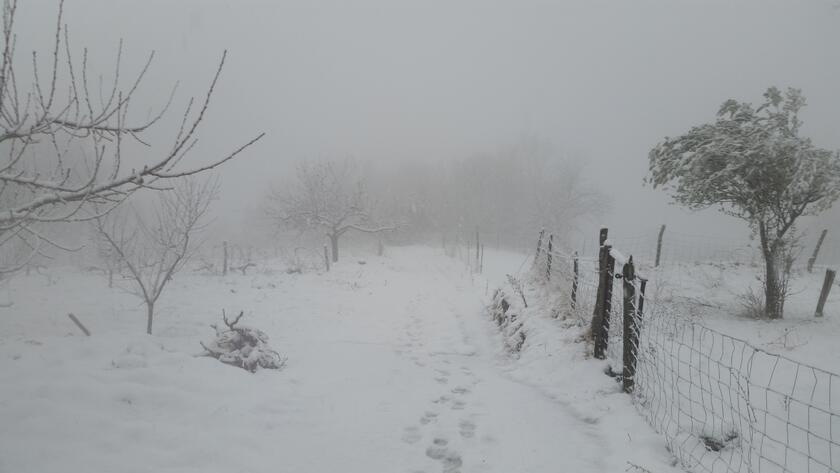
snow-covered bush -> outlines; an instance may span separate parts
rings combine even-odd
[[[285,365],[286,359],[268,345],[268,336],[260,330],[245,326],[236,326],[244,314],[243,310],[231,323],[223,312],[223,320],[226,328],[221,328],[214,324],[210,326],[216,330],[216,338],[207,344],[200,342],[205,351],[207,356],[211,356],[224,363],[242,368],[253,373],[259,368],[270,369],[280,369]]]

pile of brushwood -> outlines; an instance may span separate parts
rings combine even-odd
[[[244,314],[243,310],[232,322],[228,320],[223,310],[223,320],[225,327],[220,327],[214,324],[210,326],[216,330],[216,338],[207,344],[200,342],[205,351],[205,355],[213,357],[224,363],[241,368],[253,373],[260,368],[269,369],[282,369],[287,360],[268,345],[268,336],[261,330],[241,325],[237,325]]]

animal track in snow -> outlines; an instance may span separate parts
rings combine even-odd
[[[422,437],[417,426],[412,426],[410,427],[406,427],[403,432],[402,439],[405,443],[413,444],[419,441]]]
[[[466,419],[459,422],[459,432],[462,437],[467,438],[471,438],[475,436],[476,425],[471,421]]]
[[[436,399],[432,400],[432,402],[438,404],[442,404],[447,402],[451,399],[449,396],[443,395]]]
[[[459,453],[447,447],[448,441],[442,438],[435,438],[432,445],[426,449],[426,455],[430,458],[441,461],[444,473],[456,473],[462,465],[463,463],[462,459]]]
[[[455,386],[451,391],[452,393],[461,395],[469,393],[470,391],[469,389],[463,386]]]
[[[424,425],[425,425],[437,420],[438,414],[434,412],[428,410],[420,420],[420,423]]]

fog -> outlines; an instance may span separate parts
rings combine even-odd
[[[64,10],[73,49],[88,47],[92,65],[108,70],[121,37],[125,43],[123,63],[126,73],[138,70],[151,50],[157,54],[142,91],[152,109],[161,105],[175,82],[179,81],[177,105],[205,91],[223,50],[228,49],[228,59],[193,159],[210,161],[264,130],[266,138],[222,169],[222,199],[214,206],[220,222],[232,229],[261,214],[260,208],[271,185],[287,179],[301,160],[352,157],[364,163],[446,162],[497,152],[530,136],[551,144],[558,154],[582,166],[582,179],[613,202],[607,212],[579,222],[584,233],[604,222],[628,236],[665,224],[695,235],[744,236],[746,226],[712,211],[696,214],[670,205],[667,194],[643,186],[649,149],[660,140],[711,119],[726,98],[757,101],[768,86],[802,88],[808,100],[804,130],[821,148],[840,149],[837,125],[840,121],[840,9],[831,1],[639,1],[496,2],[284,1],[68,1]],[[56,2],[38,1],[21,5],[17,20],[23,49],[49,48]]]

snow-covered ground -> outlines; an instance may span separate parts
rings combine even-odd
[[[601,363],[587,358],[585,346],[556,324],[534,339],[527,356],[510,357],[485,309],[493,288],[528,264],[524,255],[487,250],[484,276],[472,275],[458,258],[448,258],[439,248],[389,248],[384,257],[346,257],[328,273],[286,274],[279,262],[265,261],[250,275],[211,276],[185,272],[177,277],[161,299],[153,336],[144,335],[144,311],[138,300],[118,289],[109,290],[103,277],[69,267],[12,279],[0,293],[0,302],[15,303],[0,310],[0,472],[337,472],[625,472],[629,461],[659,473],[674,471],[662,439],[651,430],[613,380],[600,373]],[[209,324],[220,322],[222,308],[229,314],[245,310],[245,323],[266,331],[274,348],[289,359],[285,370],[250,373],[202,356],[199,341],[213,337]],[[74,312],[94,334],[85,338],[66,316]]]

